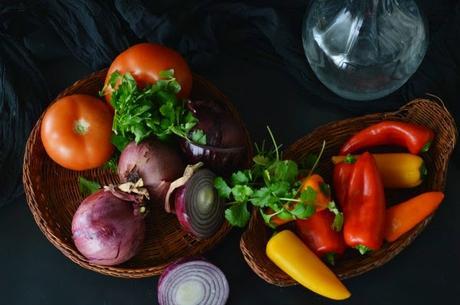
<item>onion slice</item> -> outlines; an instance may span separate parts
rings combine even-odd
[[[204,260],[193,260],[189,261],[180,261],[169,266],[161,276],[158,283],[158,301],[159,305],[224,305],[228,299],[229,291],[228,281],[222,271],[214,265]]]
[[[216,175],[211,171],[207,169],[198,169],[193,175],[184,185],[175,191],[175,211],[179,221],[183,228],[198,238],[207,238],[213,235],[222,226],[224,219],[225,202],[219,197],[214,186],[214,182]]]

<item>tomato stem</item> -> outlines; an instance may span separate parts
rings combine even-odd
[[[74,128],[74,130],[77,134],[82,135],[86,134],[87,133],[90,126],[89,122],[84,119],[77,119],[79,120],[75,121]]]

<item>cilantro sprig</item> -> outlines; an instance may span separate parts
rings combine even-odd
[[[177,97],[177,93],[182,89],[180,85],[174,76],[174,69],[159,72],[160,79],[153,84],[142,88],[138,86],[133,76],[129,73],[122,74],[117,71],[111,74],[108,84],[101,92],[103,95],[108,89],[111,93],[111,104],[115,111],[112,128],[113,132],[112,143],[121,151],[130,141],[134,140],[138,143],[151,136],[155,136],[161,140],[166,140],[173,134],[199,144],[206,144],[206,136],[202,130],[192,130],[198,122],[191,112],[186,109],[185,105],[185,101]]]
[[[283,160],[280,150],[281,146],[277,144],[271,130],[267,127],[274,148],[266,151],[264,143],[260,146],[256,145],[257,154],[253,157],[253,165],[250,169],[237,171],[231,175],[230,179],[226,180],[221,177],[217,177],[214,184],[219,196],[228,200],[230,205],[225,212],[225,217],[232,226],[244,227],[249,220],[250,216],[248,209],[248,203],[258,208],[266,224],[272,227],[274,226],[272,221],[275,216],[283,220],[300,219],[306,219],[315,213],[315,203],[317,192],[311,187],[301,190],[301,183],[298,178],[299,174],[299,168],[297,163],[291,160]]]

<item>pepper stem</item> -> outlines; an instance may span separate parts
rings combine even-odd
[[[426,143],[422,148],[420,152],[423,153],[428,152],[429,148],[430,149],[432,142],[430,141]]]
[[[335,264],[335,258],[336,254],[332,252],[328,253],[327,252],[324,256],[324,258],[328,264],[334,266]]]
[[[421,180],[425,180],[426,176],[427,178],[428,172],[427,168],[425,164],[425,163],[424,164],[423,162],[419,168]]]
[[[357,249],[361,255],[367,254],[368,253],[372,251],[373,250],[364,245],[360,244],[356,246],[355,245],[355,249]]]

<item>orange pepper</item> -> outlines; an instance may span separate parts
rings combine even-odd
[[[386,212],[385,239],[390,242],[394,241],[402,235],[410,230],[432,213],[435,211],[444,198],[444,194],[441,192],[427,192],[410,199],[404,202],[391,207]]]
[[[310,187],[316,192],[316,199],[315,204],[317,212],[326,209],[328,205],[331,200],[330,194],[325,194],[322,189],[321,185],[326,184],[321,176],[317,174],[313,174],[302,179],[302,183],[299,191],[303,191]],[[270,220],[271,224],[272,224],[276,227],[287,223],[294,220],[293,218],[289,219],[283,219],[275,215]],[[265,211],[266,214],[272,214],[274,211],[268,208]],[[290,203],[288,209],[292,209],[295,207],[295,203]]]

